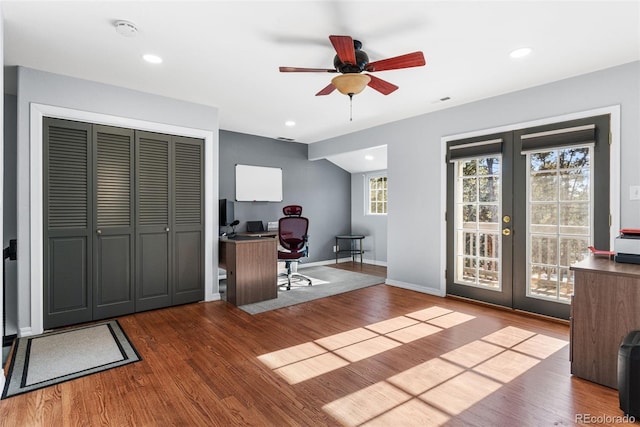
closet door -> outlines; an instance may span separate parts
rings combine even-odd
[[[91,125],[64,120],[44,118],[44,198],[43,202],[44,252],[44,328],[49,329],[92,320],[92,288],[90,284],[92,274],[91,270],[93,226],[93,216],[91,210],[93,200],[90,161],[92,157],[92,138]]]
[[[204,278],[203,253],[204,249],[203,212],[203,140],[181,137],[173,137],[174,154],[173,183],[173,191],[175,195],[174,212],[174,222],[172,229],[174,244],[174,283],[173,304],[180,304],[204,300]]]
[[[170,306],[172,288],[171,250],[172,244],[170,224],[172,219],[170,207],[173,203],[170,189],[171,137],[166,135],[137,131],[135,135],[136,167],[136,272],[136,311],[141,311]]]
[[[93,125],[93,137],[95,144],[94,157],[95,185],[95,225],[93,270],[94,274],[94,320],[117,316],[134,312],[134,226],[133,211],[134,189],[133,181],[134,139],[134,130]]]

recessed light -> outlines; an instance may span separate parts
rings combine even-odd
[[[528,55],[532,52],[532,49],[528,47],[524,47],[512,51],[510,54],[511,59],[512,58],[520,58],[524,57]]]
[[[292,127],[296,125],[296,122],[292,120],[289,120],[285,122],[285,126],[290,127]]]
[[[365,155],[364,159],[365,158],[367,160],[373,160],[374,158],[374,156],[370,155]]]
[[[143,54],[143,59],[147,62],[151,63],[152,64],[159,64],[163,62],[162,58],[156,55],[152,54],[145,54],[144,56]]]

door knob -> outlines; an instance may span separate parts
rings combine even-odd
[[[502,230],[502,234],[505,236],[509,236],[511,234],[511,230],[509,228],[505,228]]]
[[[505,223],[509,223],[511,219],[509,215],[504,215],[503,218],[503,222]]]
[[[165,232],[169,232],[170,230],[169,226],[168,228],[167,226],[165,229]]]
[[[101,229],[97,229],[96,232],[99,236],[100,235],[102,234],[102,230]]]

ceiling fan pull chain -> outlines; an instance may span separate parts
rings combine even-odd
[[[350,121],[352,121],[352,107],[353,93],[349,93],[348,95],[350,99]]]

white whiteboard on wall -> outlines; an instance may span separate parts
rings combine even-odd
[[[258,201],[279,202],[283,201],[282,168],[280,168],[246,165],[236,164],[235,171],[236,193],[236,201]]]

